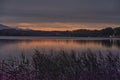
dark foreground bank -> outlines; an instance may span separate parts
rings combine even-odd
[[[0,80],[119,80],[120,78],[120,58],[119,53],[115,53],[109,52],[105,54],[104,54],[101,52],[100,51],[95,53],[89,50],[85,52],[78,53],[74,51],[68,52],[66,52],[62,50],[57,54],[56,55],[54,51],[51,51],[47,54],[36,50],[33,56],[32,55],[32,60],[26,58],[23,54],[21,55],[20,59],[12,58],[8,60],[1,60],[0,67]]]

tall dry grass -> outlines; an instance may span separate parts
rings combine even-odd
[[[106,54],[105,54],[100,51],[96,53],[95,53],[90,50],[88,50],[84,52],[78,52],[78,53],[74,51],[69,52],[69,53],[64,51],[64,50],[59,51],[57,54],[53,51],[49,52],[48,54],[44,53],[41,53],[41,51],[35,50],[35,52],[33,56],[32,55],[32,60],[27,59],[26,56],[25,57],[22,53],[20,59],[13,59],[13,58],[9,60],[2,60],[0,64],[0,80],[119,80],[120,78],[120,57],[118,52],[118,54],[116,53],[109,52]]]

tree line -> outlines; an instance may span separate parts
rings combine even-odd
[[[98,30],[92,30],[82,29],[70,31],[42,31],[30,30],[26,30],[12,29],[6,29],[0,30],[0,36],[52,36],[67,37],[120,37],[120,27],[114,28],[109,27],[104,29]]]

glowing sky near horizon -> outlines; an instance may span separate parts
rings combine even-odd
[[[99,29],[107,27],[119,27],[120,25],[120,0],[0,0],[0,22],[1,24],[5,24],[9,26],[16,27],[16,26],[19,27],[27,29],[42,30],[50,30],[48,31],[54,30],[58,30],[62,31],[65,30],[84,29]]]
[[[36,30],[51,31],[67,31],[68,29],[68,31],[80,29],[87,29],[94,30],[98,29],[96,30],[102,29],[108,27],[114,27],[112,28],[117,27],[119,27],[120,25],[118,24],[114,24],[108,23],[110,24],[106,23],[108,24],[104,23],[74,23],[76,22],[73,23],[69,22],[71,23],[65,22],[40,22],[38,23],[3,23],[6,24],[8,26],[19,27],[17,28],[28,29]]]

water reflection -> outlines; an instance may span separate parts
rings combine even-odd
[[[0,40],[0,57],[3,56],[1,57],[8,55],[18,55],[23,51],[28,55],[32,54],[33,53],[33,49],[40,49],[38,50],[44,49],[49,50],[53,50],[57,51],[63,49],[67,51],[75,50],[76,51],[83,51],[87,49],[90,49],[94,51],[97,50],[101,50],[103,51],[108,50],[120,52],[119,47],[120,49],[120,40],[50,40],[46,39],[38,40],[10,40],[6,39],[8,40]]]

